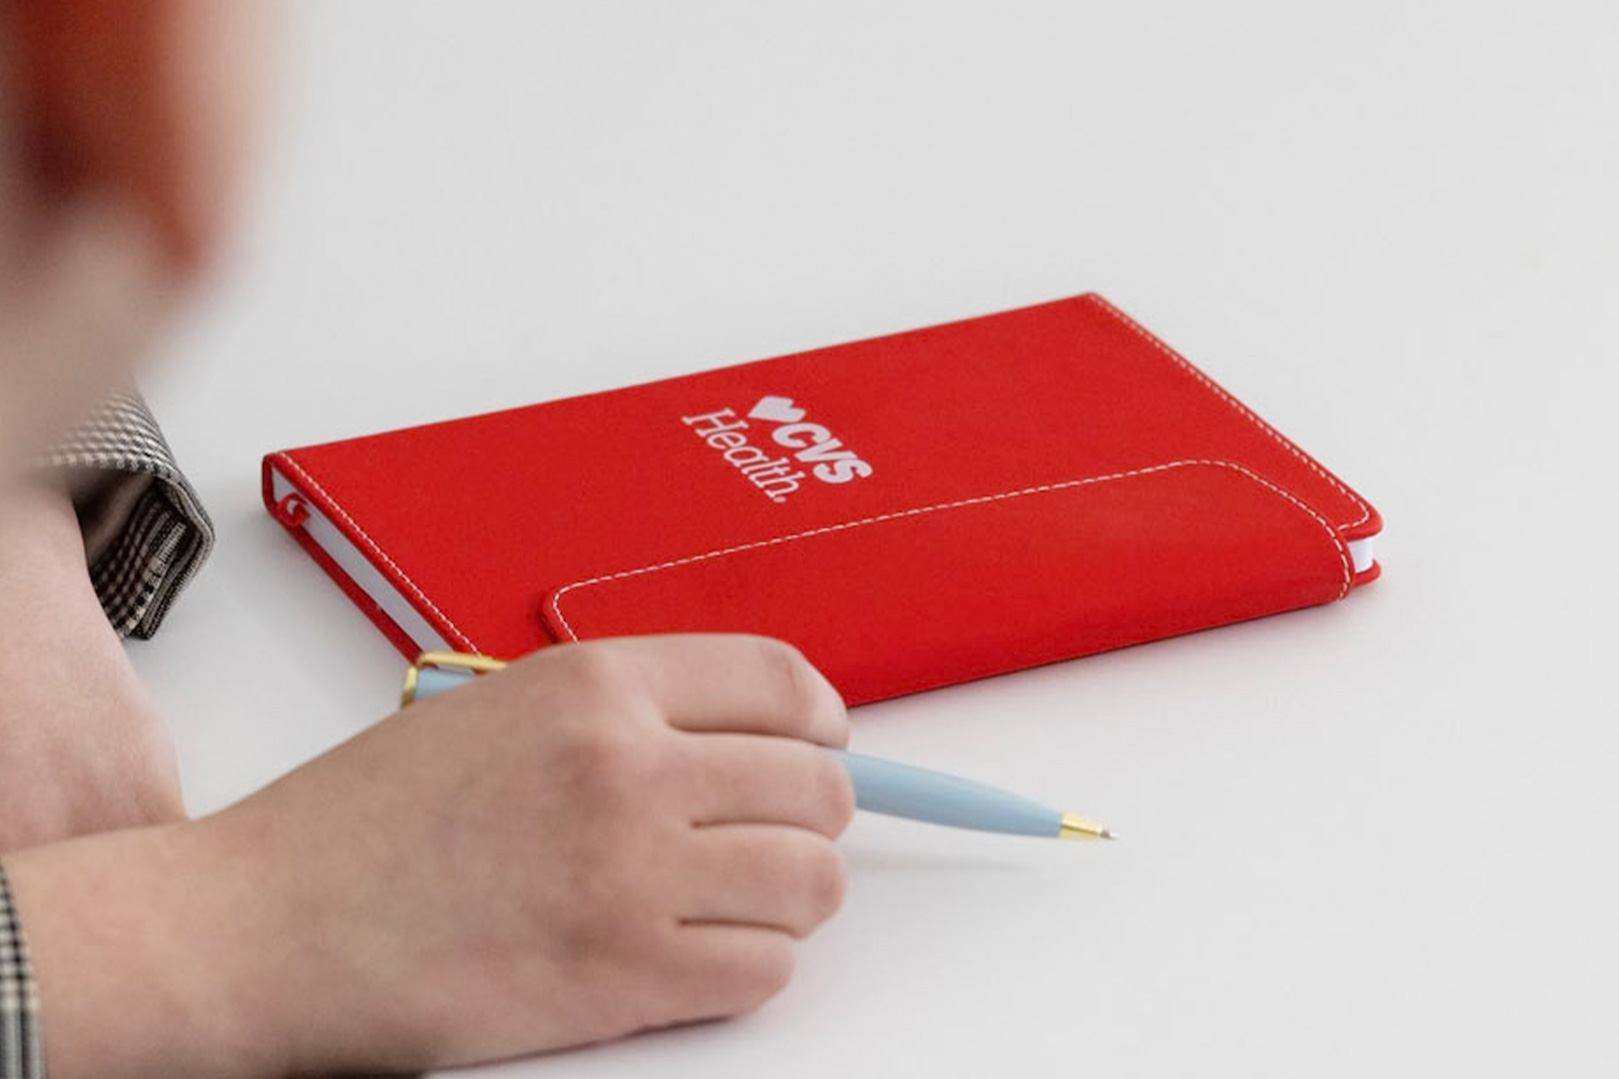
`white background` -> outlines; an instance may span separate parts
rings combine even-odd
[[[1105,819],[1125,836],[1110,848],[995,840],[863,817],[845,840],[853,876],[846,911],[804,949],[799,979],[755,1016],[508,1067],[508,1075],[1596,1076],[1619,1070],[1619,891],[1614,409],[1619,270],[1619,5],[1604,3],[1082,3],[349,0],[292,9],[280,102],[232,252],[148,388],[219,526],[220,548],[156,641],[134,649],[176,731],[194,811],[216,809],[387,712],[400,659],[258,506],[257,465],[263,452],[776,354],[1101,289],[1368,495],[1387,517],[1383,580],[1342,604],[866,708],[857,713],[857,748],[971,773]],[[590,467],[587,443],[559,448],[554,468]],[[940,440],[940,468],[969,448]]]

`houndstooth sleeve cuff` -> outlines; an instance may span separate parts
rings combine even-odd
[[[38,1003],[22,932],[14,911],[3,869],[0,865],[0,1079],[44,1079],[38,1028]]]
[[[62,474],[71,489],[84,532],[91,579],[109,620],[118,633],[147,639],[155,632],[174,599],[204,561],[214,542],[213,526],[191,486],[178,467],[158,425],[140,397],[128,392],[110,395],[88,418],[35,462],[39,468]]]

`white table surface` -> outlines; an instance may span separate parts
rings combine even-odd
[[[857,748],[976,774],[1107,820],[1125,839],[1107,848],[996,840],[863,817],[845,840],[852,876],[846,910],[803,949],[800,975],[784,996],[750,1017],[501,1068],[507,1076],[1596,1076],[1619,1070],[1619,893],[1614,404],[1619,300],[1619,4],[1353,3],[575,2],[346,0],[292,10],[281,99],[235,246],[148,389],[219,527],[219,550],[156,640],[133,649],[175,729],[194,811],[219,808],[387,712],[400,658],[259,507],[256,469],[262,452],[741,361],[1101,289],[1363,491],[1385,514],[1384,579],[1341,604],[869,707],[857,712]]]

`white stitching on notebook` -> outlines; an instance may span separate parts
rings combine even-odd
[[[1354,528],[1369,519],[1371,511],[1369,505],[1329,472],[1221,387],[1203,372],[1160,340],[1129,316],[1098,294],[1090,293],[1083,297],[1091,301],[1164,354],[1249,421],[1284,447],[1293,455],[1328,482],[1362,511],[1361,516],[1341,526],[1346,529]]]
[[[366,532],[308,472],[292,458],[285,453],[277,453],[272,459],[282,463],[291,469],[342,518],[359,538],[398,578],[413,595],[429,610],[458,638],[458,643],[465,651],[475,652],[479,651],[469,637],[438,607],[427,596]]]
[[[1192,465],[1216,466],[1232,470],[1279,495],[1303,511],[1323,528],[1338,555],[1343,568],[1343,585],[1336,599],[1342,599],[1352,588],[1353,570],[1347,544],[1326,518],[1293,494],[1239,464],[1219,459],[1187,459],[1112,474],[1039,485],[1006,492],[891,512],[796,533],[715,550],[696,555],[574,582],[558,588],[552,597],[550,605],[559,625],[571,641],[580,639],[561,610],[560,601],[568,592],[588,586],[647,574],[723,556],[870,525],[890,520],[924,515],[935,512],[1130,478]]]

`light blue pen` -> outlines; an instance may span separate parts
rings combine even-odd
[[[1116,838],[1110,831],[1093,821],[1048,807],[1024,797],[960,777],[846,751],[834,751],[848,770],[860,809],[903,818],[980,831],[1079,840]],[[491,657],[447,652],[424,652],[407,671],[402,703],[406,704],[464,684],[479,673],[497,671],[507,664]]]

